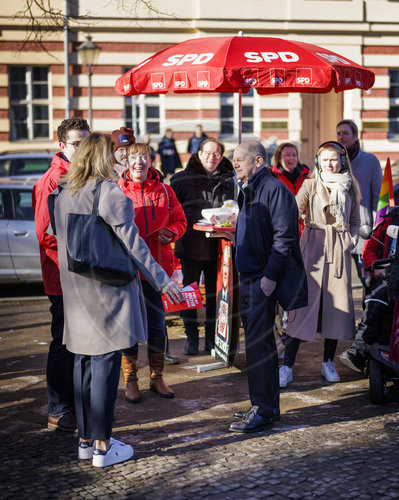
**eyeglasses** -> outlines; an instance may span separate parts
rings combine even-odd
[[[212,157],[216,159],[220,159],[221,158],[221,154],[219,153],[214,153],[202,151],[200,152],[207,158],[208,158]]]
[[[148,155],[146,154],[143,154],[139,155],[131,155],[129,156],[129,160],[134,161],[139,161],[146,162],[148,159]]]
[[[78,147],[81,143],[81,141],[77,141],[73,142],[66,142],[63,144],[68,144],[70,145],[75,149],[79,148]]]

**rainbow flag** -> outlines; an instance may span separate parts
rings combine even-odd
[[[375,222],[375,226],[381,221],[387,210],[388,206],[393,206],[395,205],[394,201],[393,186],[391,168],[390,160],[391,159],[387,158],[386,166],[384,172],[377,208]]]

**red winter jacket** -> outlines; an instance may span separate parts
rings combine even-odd
[[[374,231],[373,236],[378,240],[382,242],[389,247],[382,246],[379,242],[372,238],[369,239],[365,242],[362,254],[363,262],[366,269],[370,269],[371,265],[378,259],[384,259],[388,257],[388,249],[391,246],[392,240],[386,233],[386,230],[391,223],[392,225],[392,218],[386,218],[378,224]]]
[[[60,281],[56,238],[46,232],[50,224],[47,200],[50,193],[57,188],[60,178],[66,174],[70,165],[62,153],[57,153],[52,160],[51,166],[46,172],[35,184],[32,193],[32,204],[35,215],[36,234],[39,242],[40,254],[44,287],[46,295],[62,295],[62,290]]]
[[[299,174],[296,178],[294,182],[288,177],[283,173],[283,169],[278,167],[277,165],[272,165],[272,172],[275,177],[279,180],[284,183],[287,188],[296,196],[305,179],[309,177],[310,172],[307,166],[299,164],[295,167],[294,172],[299,168]],[[299,218],[299,236],[301,236],[304,229],[304,222],[302,218]]]
[[[177,233],[173,237],[173,242],[179,239],[186,231],[187,223],[183,209],[171,187],[159,181],[159,174],[150,167],[147,180],[142,182],[136,181],[132,181],[129,170],[125,170],[119,180],[118,184],[125,195],[132,199],[135,215],[134,220],[139,230],[139,234],[146,242],[154,258],[166,272],[170,276],[173,272],[174,268],[173,259],[174,256],[171,244],[161,244],[158,238],[148,237],[149,234],[162,227],[166,227]]]

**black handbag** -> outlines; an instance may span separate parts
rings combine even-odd
[[[133,280],[137,273],[135,265],[127,251],[110,226],[97,214],[102,182],[95,187],[92,214],[85,214],[67,213],[66,218],[66,224],[65,229],[68,270],[85,277],[97,280],[112,286],[124,286]],[[51,201],[49,196],[49,210]],[[51,216],[53,224],[53,214]]]

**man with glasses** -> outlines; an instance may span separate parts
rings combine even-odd
[[[201,143],[199,151],[191,156],[184,170],[175,174],[171,179],[171,184],[184,210],[187,221],[187,232],[175,243],[175,255],[181,259],[184,286],[194,282],[199,282],[201,273],[204,273],[206,298],[205,351],[210,353],[214,346],[216,306],[216,293],[217,259],[218,242],[216,238],[206,238],[205,233],[193,229],[193,225],[201,218],[201,209],[221,207],[224,201],[235,198],[235,185],[233,168],[231,162],[223,156],[225,145],[215,138],[210,138]],[[183,319],[187,341],[184,351],[188,356],[198,354],[199,336],[197,314],[196,310],[189,310],[181,312]]]
[[[57,241],[55,237],[46,233],[50,223],[47,201],[49,195],[58,185],[59,179],[67,173],[72,157],[82,141],[91,131],[85,118],[73,117],[63,121],[57,130],[60,152],[53,157],[51,166],[41,178],[35,184],[32,194],[32,204],[35,214],[36,233],[39,241],[40,252],[44,289],[51,303],[50,310],[52,317],[51,330],[52,340],[50,344],[47,362],[46,376],[48,397],[48,427],[66,432],[74,432],[76,425],[74,410],[73,389],[73,365],[74,357],[72,353],[68,352],[62,342],[64,322],[63,303],[62,291],[60,281],[57,250]]]

